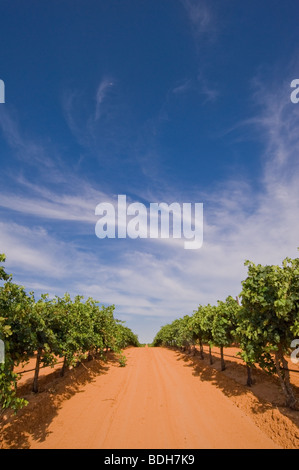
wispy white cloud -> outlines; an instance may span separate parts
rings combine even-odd
[[[206,194],[193,192],[194,201],[204,202],[204,241],[202,249],[190,252],[174,240],[133,240],[112,241],[95,239],[87,246],[80,246],[70,241],[63,240],[54,225],[51,234],[35,222],[35,226],[23,223],[2,222],[0,226],[0,252],[4,251],[7,256],[8,272],[17,273],[17,281],[30,288],[61,295],[66,291],[93,297],[102,302],[116,305],[117,314],[133,320],[137,318],[151,319],[151,324],[159,326],[161,322],[192,312],[199,304],[212,303],[229,295],[239,295],[241,288],[241,280],[246,277],[245,259],[265,264],[280,263],[285,256],[297,256],[299,225],[299,170],[297,160],[299,149],[299,136],[297,131],[299,123],[298,109],[288,101],[289,96],[276,87],[271,91],[260,88],[253,97],[260,113],[243,124],[254,129],[264,145],[264,152],[261,156],[264,172],[260,180],[261,188],[258,192],[245,180],[228,181]],[[22,200],[19,195],[3,192],[2,205],[15,211],[21,210],[23,214],[39,216],[41,225],[46,220],[58,221],[64,220],[89,225],[95,222],[94,211],[96,204],[103,201],[115,200],[115,195],[104,194],[87,183],[81,183],[80,190],[76,190],[78,181],[71,173],[64,178],[70,181],[59,194],[54,190],[23,181],[29,192]],[[186,195],[168,186],[156,190],[146,188],[139,195],[141,199],[151,202],[183,200]],[[142,329],[142,320],[138,320],[140,341],[150,341],[151,337]]]
[[[261,135],[266,141],[264,159],[268,162],[265,174],[268,184],[271,179],[293,178],[294,174],[296,175],[299,168],[298,162],[299,140],[298,128],[299,120],[299,108],[291,103],[290,96],[290,83],[287,81],[282,81],[279,88],[272,89],[264,85],[261,81],[256,79],[254,83],[256,91],[255,94],[255,99],[258,105],[263,107],[263,113],[247,122],[259,129]]]
[[[73,137],[78,144],[82,147],[86,157],[94,160],[94,162],[99,162],[101,166],[110,167],[114,165],[120,166],[120,154],[122,162],[129,162],[132,158],[132,141],[137,138],[135,129],[132,125],[130,113],[131,109],[127,98],[117,78],[110,78],[104,77],[99,82],[96,88],[92,92],[83,88],[73,90],[69,89],[64,92],[62,103],[63,111],[66,122]]]
[[[193,87],[191,79],[185,79],[176,84],[172,90],[172,93],[175,94],[180,94],[188,92]]]
[[[219,96],[220,93],[219,92],[215,87],[213,87],[207,83],[207,80],[200,85],[200,92],[204,97],[204,103],[213,102],[215,102]]]
[[[197,35],[204,33],[208,33],[214,30],[214,20],[212,12],[210,6],[205,0],[181,0],[182,3],[188,15],[190,21],[193,27],[193,32]]]
[[[97,90],[96,97],[95,119],[96,120],[98,120],[101,114],[101,110],[102,104],[104,100],[107,95],[108,91],[114,84],[114,82],[110,79],[104,78],[100,83]]]
[[[83,200],[80,196],[68,195],[61,195],[57,200],[49,201],[40,199],[38,200],[33,197],[23,197],[8,193],[1,196],[0,207],[19,212],[23,214],[41,217],[44,219],[51,219],[67,221],[88,222],[94,222],[94,217],[92,217],[92,209],[94,209],[94,200],[92,205],[91,201]]]
[[[0,109],[0,130],[1,128],[5,140],[14,152],[14,156],[30,165],[35,165],[37,164],[42,165],[49,170],[53,167],[53,155],[49,155],[49,153],[45,151],[44,145],[35,138],[24,135],[24,132],[20,128],[17,117],[12,111],[6,107],[5,110]]]
[[[95,223],[96,219],[94,211],[96,206],[99,202],[113,202],[111,195],[106,194],[96,189],[91,185],[77,178],[73,175],[69,175],[69,182],[65,184],[63,192],[52,190],[45,187],[32,184],[23,178],[18,180],[23,182],[19,186],[19,190],[24,186],[27,190],[26,195],[21,194],[19,195],[3,189],[0,201],[0,207],[24,214],[34,216],[46,220],[69,221],[84,223]]]

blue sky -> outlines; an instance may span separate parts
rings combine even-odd
[[[298,33],[299,9],[294,1],[256,0],[166,0],[162,2],[147,0],[54,0],[50,2],[0,0],[0,78],[5,82],[5,103],[0,105],[0,251],[7,255],[6,267],[16,282],[35,292],[37,297],[42,293],[92,296],[105,304],[115,304],[115,315],[136,332],[141,342],[149,342],[162,325],[186,314],[190,314],[200,305],[238,295],[247,272],[243,262],[248,259],[258,263],[280,264],[284,256],[296,257],[299,244],[299,164],[299,105],[291,102],[291,80],[299,78]],[[204,203],[204,242],[200,250],[185,250],[180,239],[98,239],[95,234],[95,207],[102,202],[113,202],[124,193],[129,202]]]

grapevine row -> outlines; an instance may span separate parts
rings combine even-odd
[[[59,359],[63,359],[62,376],[68,367],[78,364],[83,358],[104,357],[104,351],[109,349],[119,354],[120,365],[125,365],[125,357],[121,354],[121,350],[129,345],[139,346],[138,337],[120,321],[114,318],[114,305],[106,307],[99,306],[98,302],[89,297],[85,302],[83,297],[78,295],[72,300],[69,294],[52,299],[46,294],[41,296],[39,300],[35,300],[33,293],[27,294],[24,288],[12,282],[12,276],[7,274],[3,266],[0,266],[0,280],[3,284],[0,288],[0,339],[5,347],[5,360],[0,366],[0,405],[3,409],[8,408],[19,409],[27,403],[24,399],[17,397],[16,389],[19,376],[14,371],[19,364],[28,362],[31,357],[36,356],[36,364],[32,391],[38,392],[38,381],[40,366],[53,366]],[[5,256],[0,254],[0,262],[5,262]]]
[[[177,347],[196,351],[196,344],[199,349],[200,358],[203,358],[203,343],[208,344],[210,353],[210,362],[212,362],[211,347],[220,347],[221,357],[221,370],[225,369],[223,349],[237,343],[241,350],[240,355],[246,364],[248,373],[247,384],[252,386],[252,369],[258,365],[269,374],[277,374],[284,394],[287,406],[293,409],[298,409],[298,404],[290,382],[288,364],[285,357],[289,355],[291,343],[294,339],[299,337],[299,258],[285,258],[280,266],[255,264],[249,261],[244,262],[248,269],[247,277],[242,283],[242,289],[240,295],[235,298],[229,295],[225,301],[218,301],[216,305],[201,305],[192,314],[176,319],[171,323],[163,326],[154,338],[153,346],[160,346]]]

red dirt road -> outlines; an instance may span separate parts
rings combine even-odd
[[[161,348],[147,348],[130,348],[126,350],[127,364],[124,368],[112,364],[107,374],[96,376],[94,380],[83,385],[79,392],[63,402],[56,415],[49,424],[46,436],[38,440],[30,436],[29,443],[31,448],[55,448],[150,449],[171,449],[246,448],[277,448],[278,446],[255,425],[252,420],[237,407],[222,392],[209,382],[203,381],[195,375],[193,369],[180,360],[176,352]]]

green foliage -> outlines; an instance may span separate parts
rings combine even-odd
[[[120,367],[125,367],[126,365],[127,360],[126,356],[125,356],[121,354],[122,355],[119,355],[118,359]]]
[[[118,320],[117,319],[116,347],[119,349],[124,349],[129,346],[141,347],[139,346],[141,346],[138,339],[137,335],[134,334],[131,330],[131,329],[125,326]]]
[[[163,326],[154,338],[153,346],[164,346],[183,347],[188,349],[199,342],[203,341],[211,345],[227,347],[232,344],[234,337],[234,333],[236,326],[236,315],[240,308],[236,300],[229,296],[225,302],[218,301],[218,306],[212,306],[209,304],[206,306],[199,306],[192,316],[185,315],[184,317],[175,320],[171,323]]]
[[[213,310],[213,317],[211,331],[212,342],[215,346],[220,347],[228,347],[232,345],[236,338],[236,332],[238,315],[240,311],[240,307],[237,301],[233,297],[229,296],[224,303],[223,301],[217,301],[217,306]]]
[[[270,265],[264,266],[255,264],[249,261],[245,263],[248,267],[248,276],[242,283],[242,305],[237,332],[242,350],[241,355],[247,364],[257,364],[269,373],[277,373],[285,396],[287,406],[296,409],[297,403],[291,386],[287,364],[284,356],[288,354],[291,342],[298,334],[299,313],[299,259],[287,258],[282,262],[282,266]]]
[[[126,358],[120,351],[128,346],[139,346],[138,337],[127,327],[114,317],[115,306],[100,307],[98,302],[89,297],[85,302],[82,296],[76,296],[73,301],[69,294],[51,299],[45,294],[36,302],[33,293],[27,294],[22,286],[17,285],[12,282],[12,277],[6,274],[4,267],[0,265],[0,280],[4,281],[0,289],[0,338],[5,344],[5,363],[0,365],[0,405],[3,409],[8,408],[18,409],[25,405],[26,401],[17,397],[16,391],[18,376],[13,369],[21,363],[25,363],[37,353],[36,369],[33,390],[38,392],[38,376],[40,366],[53,366],[60,358],[64,359],[63,373],[66,367],[76,364],[84,358],[98,355],[104,358],[104,350],[110,350],[118,353],[121,367],[126,364]],[[0,262],[5,262],[5,256],[0,253]]]
[[[199,306],[191,317],[185,316],[163,326],[154,338],[153,346],[188,347],[193,344],[204,342],[212,346],[220,347],[223,370],[224,368],[223,349],[237,342],[241,349],[241,356],[249,368],[258,365],[270,374],[277,373],[286,397],[286,402],[289,407],[296,408],[296,401],[290,385],[287,363],[283,357],[289,353],[291,341],[299,336],[299,258],[294,259],[286,258],[280,266],[271,265],[263,266],[246,260],[245,264],[248,268],[248,276],[242,283],[242,306],[230,296],[224,301],[218,301],[216,305]]]
[[[242,283],[242,309],[240,313],[237,332],[242,348],[244,360],[249,363],[257,363],[266,370],[272,373],[275,369],[273,354],[280,349],[287,355],[292,340],[299,333],[298,326],[299,288],[298,290],[299,259],[292,260],[286,257],[281,266],[268,266],[256,265],[249,261],[245,263],[248,267],[248,276]]]

